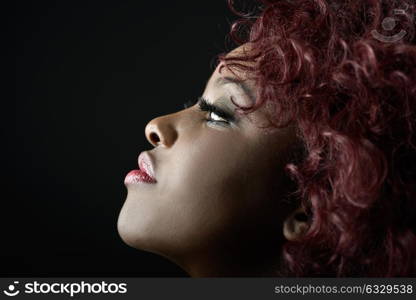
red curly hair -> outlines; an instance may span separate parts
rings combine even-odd
[[[304,143],[304,155],[301,161],[287,164],[285,170],[296,183],[295,195],[310,217],[310,228],[302,238],[296,241],[288,241],[284,244],[282,259],[286,268],[275,273],[284,276],[391,277],[416,275],[416,243],[415,227],[416,211],[416,145],[414,136],[416,99],[416,47],[414,41],[414,5],[408,1],[352,0],[346,1],[300,0],[260,1],[257,12],[242,13],[235,8],[236,4],[229,0],[229,6],[240,18],[232,24],[230,36],[237,45],[249,42],[251,51],[230,57],[220,53],[218,61],[248,74],[256,83],[258,90],[256,102],[252,107],[239,107],[238,113],[248,114],[266,103],[273,104],[270,119],[272,126],[279,128],[296,121],[299,136]],[[406,34],[394,40],[396,31]],[[256,61],[255,65],[243,63]]]

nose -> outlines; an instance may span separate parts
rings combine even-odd
[[[164,147],[171,147],[174,143],[177,137],[177,132],[176,127],[174,123],[174,114],[170,114],[158,117],[153,119],[146,125],[145,130],[145,134],[147,139],[152,145],[156,147],[160,145]]]

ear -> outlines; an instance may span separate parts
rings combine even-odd
[[[305,212],[305,211],[301,206],[294,211],[290,214],[288,216],[285,220],[283,226],[283,233],[286,239],[290,241],[296,240],[297,239],[301,237],[306,231],[309,227],[309,219]]]

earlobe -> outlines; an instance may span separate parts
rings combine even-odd
[[[283,233],[286,239],[290,241],[293,241],[298,239],[306,232],[309,227],[309,219],[305,212],[303,208],[298,208],[287,217],[284,222],[283,227]]]

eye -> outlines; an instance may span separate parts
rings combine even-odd
[[[198,107],[200,111],[208,112],[208,119],[206,119],[207,122],[220,123],[225,124],[229,124],[235,120],[233,115],[225,111],[221,108],[209,103],[208,102],[205,98],[201,97],[198,100]]]
[[[209,117],[210,118],[206,120],[208,121],[217,122],[226,123],[228,124],[229,122],[224,118],[222,118],[215,113],[216,112],[210,111],[208,115]]]

